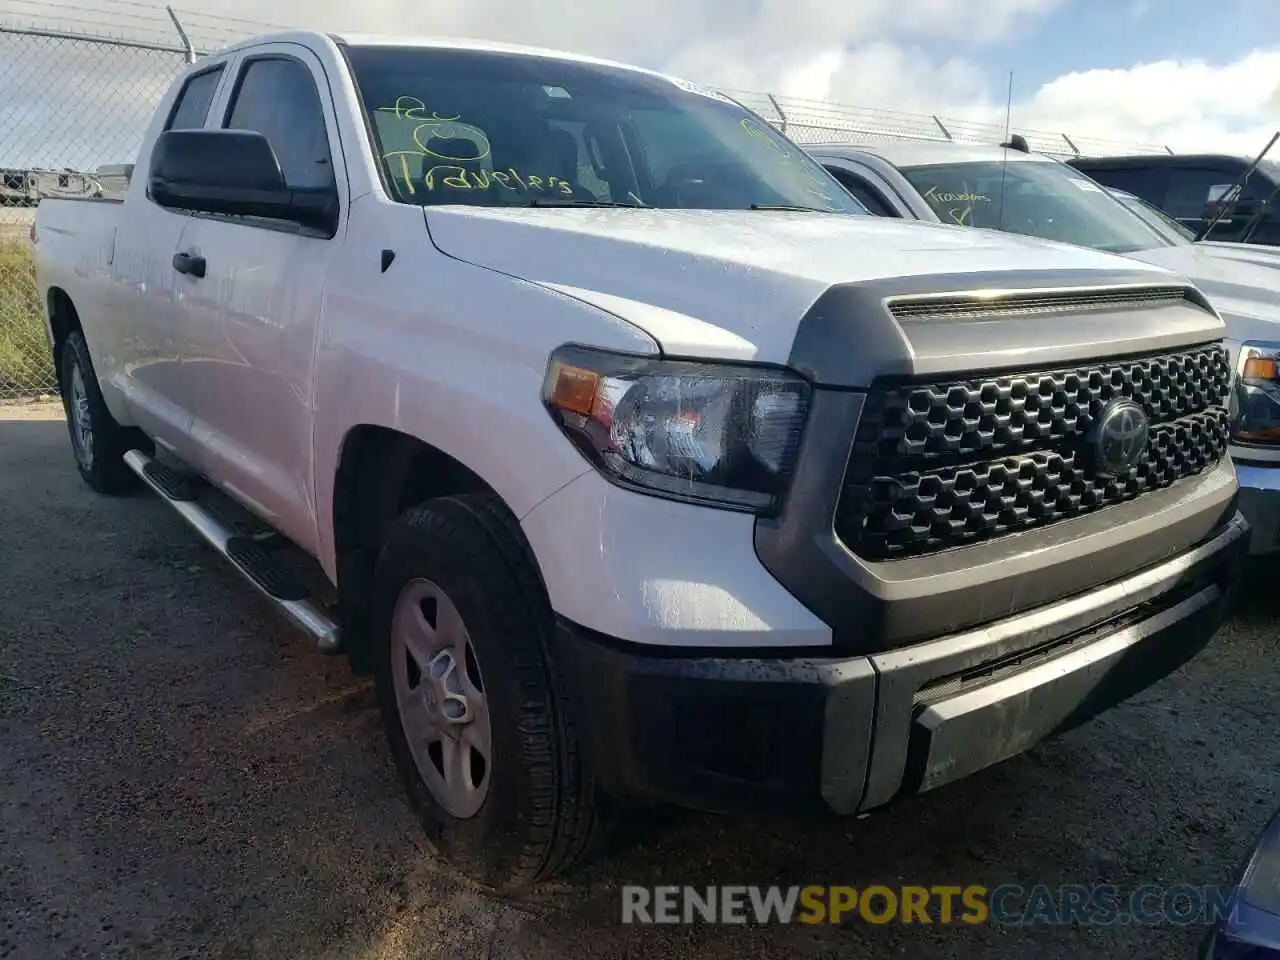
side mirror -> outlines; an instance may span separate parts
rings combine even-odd
[[[199,212],[283,220],[319,229],[332,236],[337,227],[338,204],[334,189],[289,189],[272,146],[262,134],[249,130],[169,130],[160,135],[153,150],[148,185],[150,197],[160,206]]]

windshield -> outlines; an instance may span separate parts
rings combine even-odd
[[[791,206],[848,214],[867,214],[819,164],[757,117],[736,104],[695,87],[637,71],[558,58],[475,50],[357,46],[346,48],[388,188],[396,201],[417,205],[459,204],[506,206],[599,204],[688,209],[740,209]]]
[[[1195,233],[1162,211],[1134,195],[1112,192],[1111,194],[1127,208],[1142,219],[1172,245],[1184,245],[1195,240]]]
[[[1118,253],[1129,253],[1168,244],[1164,238],[1084,175],[1067,166],[1054,162],[1015,161],[1007,163],[991,161],[904,167],[901,171],[944,223],[991,228]]]

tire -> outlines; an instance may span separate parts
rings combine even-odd
[[[122,458],[132,448],[150,450],[151,446],[145,435],[135,428],[122,427],[111,414],[103,399],[83,334],[76,329],[67,338],[59,352],[59,384],[73,452],[81,477],[90,488],[101,494],[117,496],[128,494],[139,486],[139,480]]]
[[[503,890],[523,887],[560,874],[587,857],[598,835],[599,800],[586,758],[580,749],[561,680],[548,654],[555,621],[535,564],[515,520],[495,496],[480,494],[436,499],[407,511],[394,522],[375,566],[372,631],[375,684],[391,751],[412,805],[435,851],[458,870],[485,887]],[[450,791],[444,775],[446,750],[467,789]],[[444,727],[456,732],[452,749],[443,735],[436,750],[422,745]],[[418,643],[436,644],[434,655],[410,650]],[[471,758],[463,773],[459,772],[458,749]],[[464,629],[449,630],[454,609]],[[488,740],[474,724],[487,718]],[[453,716],[473,718],[451,726]],[[465,635],[465,644],[445,639]],[[432,621],[438,630],[421,632]]]

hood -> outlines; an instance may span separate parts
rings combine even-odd
[[[1223,317],[1229,338],[1235,340],[1275,338],[1280,334],[1280,250],[1244,244],[1202,242],[1142,251],[1132,254],[1134,258],[1172,270],[1189,278],[1209,299]]]
[[[1280,248],[1267,245],[1221,241],[1200,241],[1194,245],[1202,250],[1218,257],[1267,266],[1280,266]]]
[[[452,207],[424,208],[431,242],[453,257],[547,287],[592,304],[648,331],[667,354],[786,363],[803,317],[833,286],[874,288],[880,296],[930,288],[933,292],[1025,285],[1031,277],[1044,287],[1096,285],[1118,275],[1130,281],[1163,284],[1184,282],[1165,271],[1089,249],[996,232],[861,216],[782,211]],[[1096,337],[1089,349],[1112,338],[1112,331],[1095,329],[1082,325],[1080,338]],[[898,330],[897,352],[921,354],[921,344],[903,344],[908,337]],[[1000,341],[991,325],[984,326],[985,351]],[[949,350],[965,350],[952,335]]]

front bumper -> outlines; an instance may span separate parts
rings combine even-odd
[[[1239,509],[1252,527],[1251,553],[1256,554],[1272,553],[1280,549],[1280,462],[1270,465],[1262,465],[1237,462],[1235,467],[1239,484]]]
[[[1105,587],[958,634],[870,655],[841,658],[751,658],[662,656],[561,622],[553,655],[563,673],[600,781],[611,792],[711,810],[830,810],[845,815],[884,805],[901,795],[930,790],[1023,752],[1042,738],[1071,728],[1161,679],[1194,656],[1208,642],[1228,614],[1249,540],[1249,525],[1238,515],[1192,550]]]

